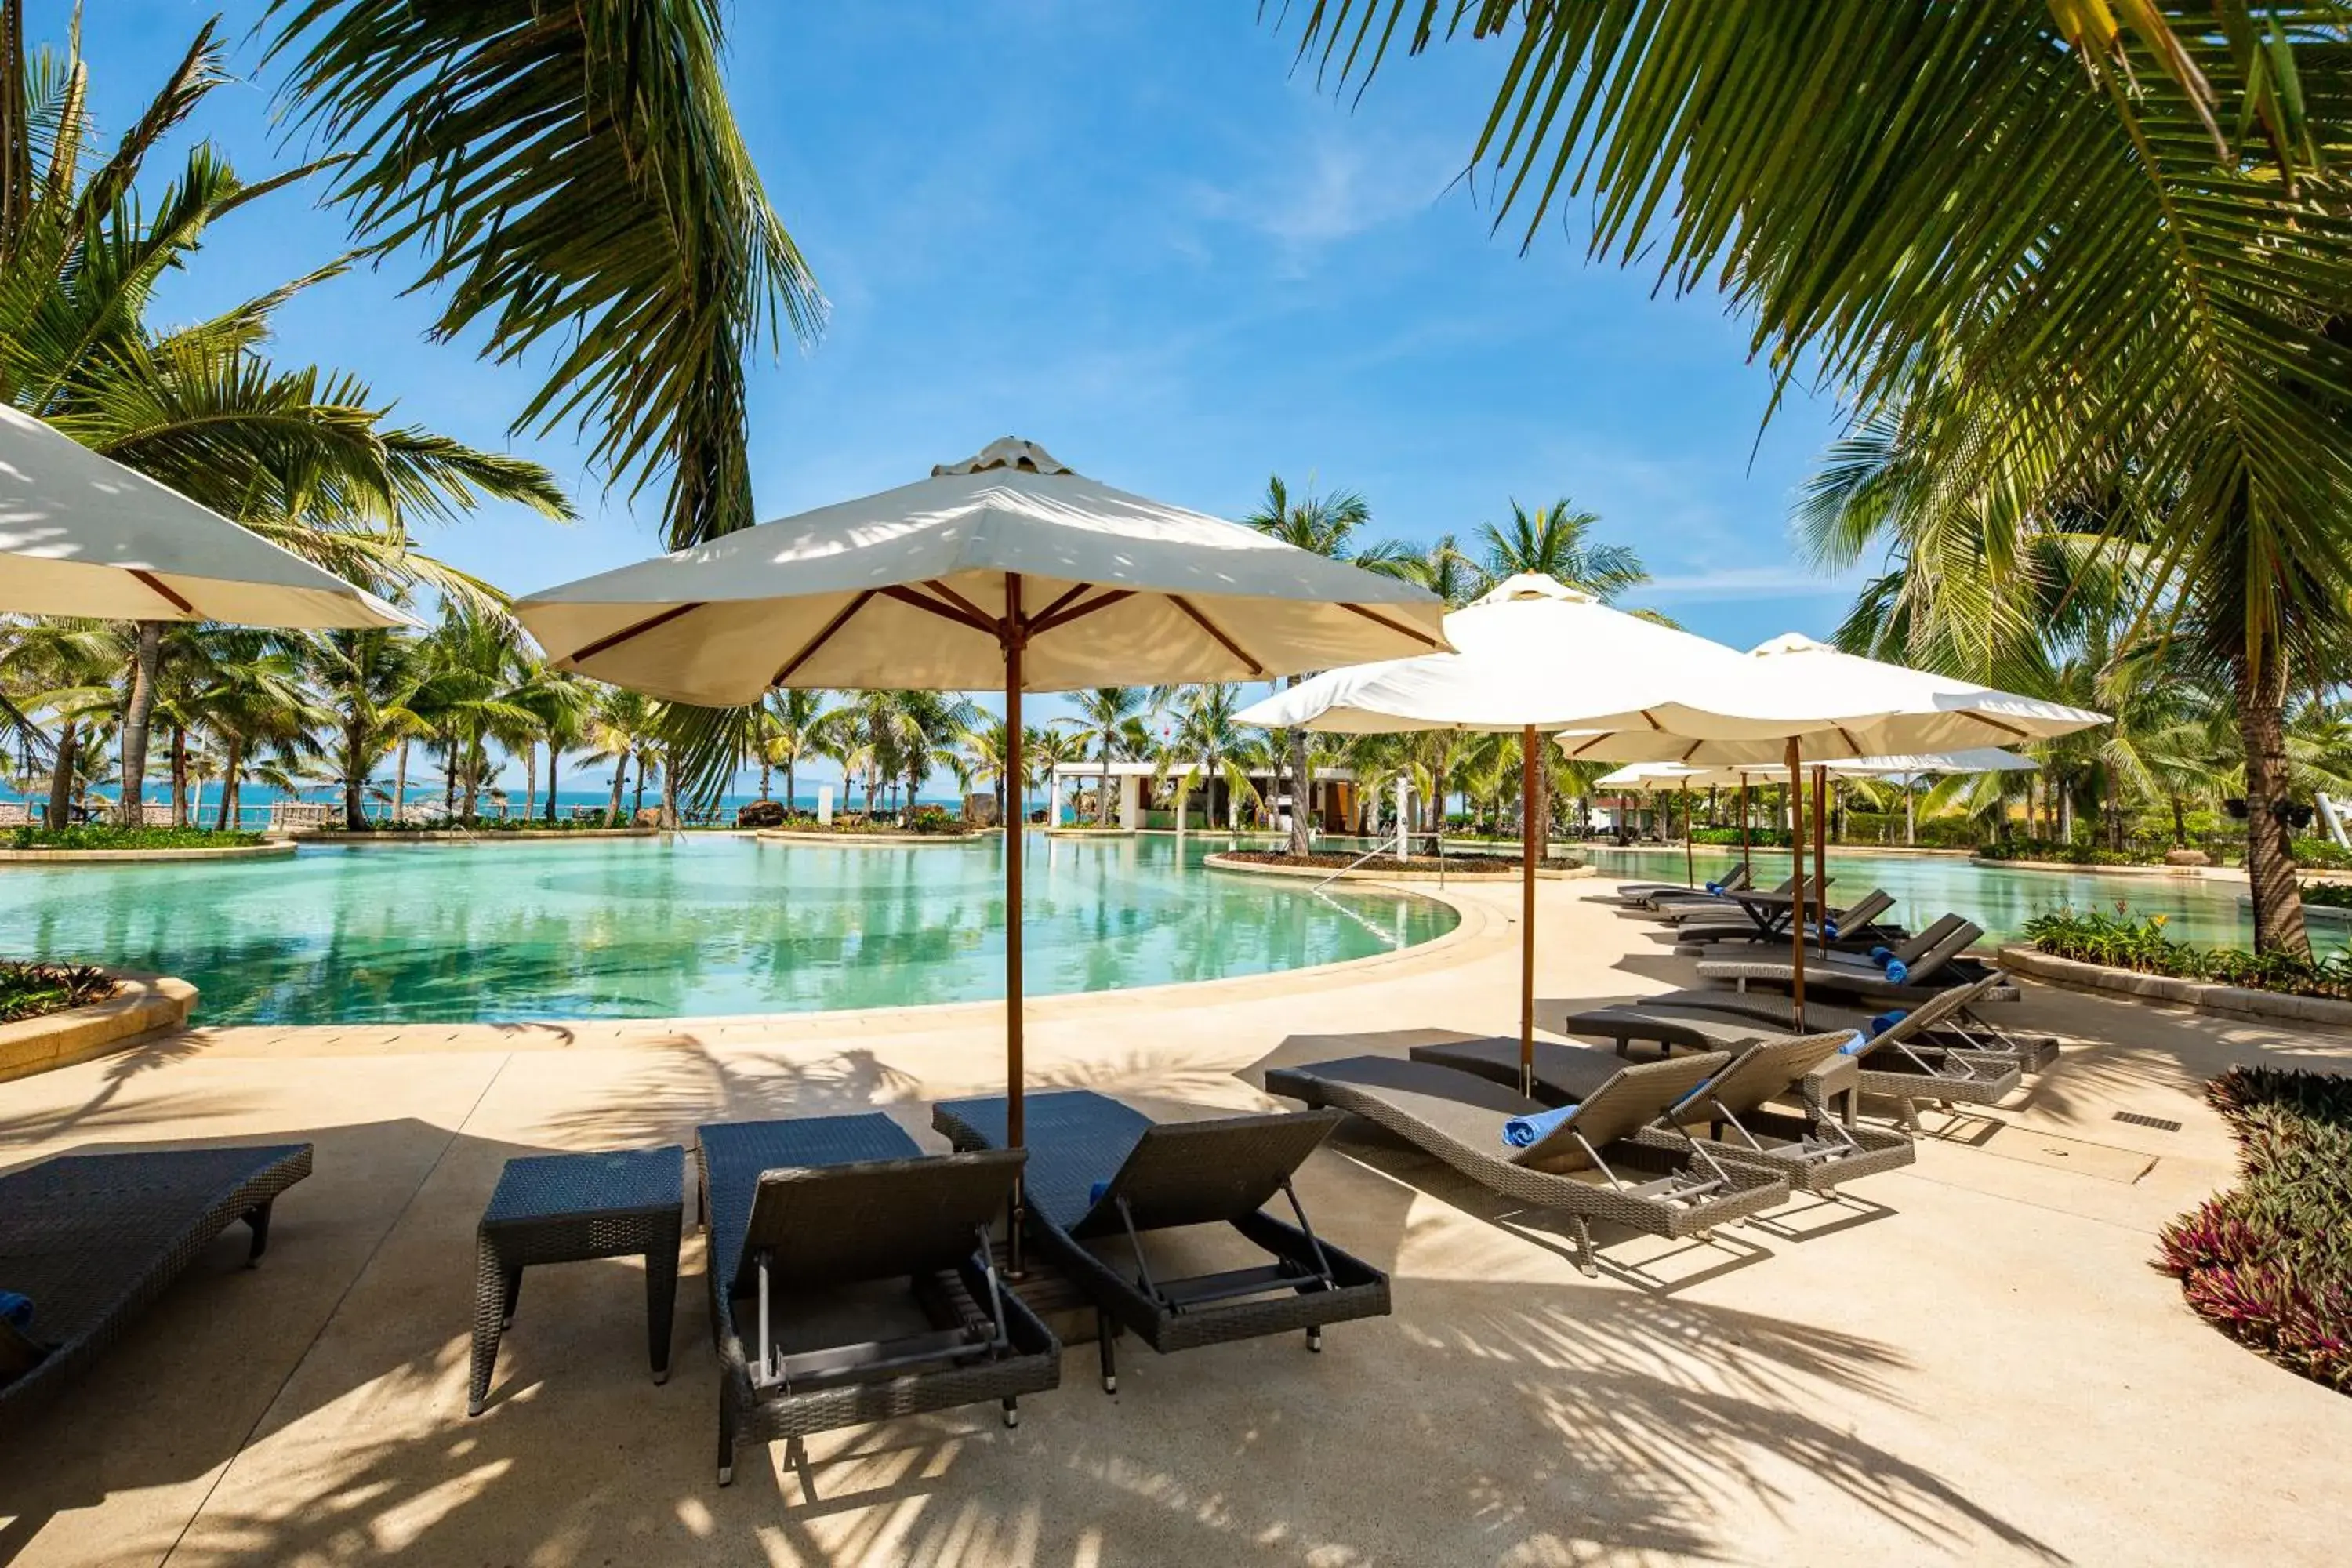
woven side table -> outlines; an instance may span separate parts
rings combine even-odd
[[[642,1255],[646,1265],[649,1356],[656,1384],[667,1382],[681,1233],[683,1148],[670,1145],[654,1149],[520,1158],[509,1161],[478,1229],[478,1267],[468,1416],[481,1414],[489,1389],[499,1338],[513,1318],[526,1266]]]

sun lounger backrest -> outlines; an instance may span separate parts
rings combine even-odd
[[[1122,1198],[1138,1230],[1237,1221],[1261,1209],[1279,1193],[1282,1184],[1326,1139],[1342,1117],[1335,1110],[1223,1117],[1202,1121],[1155,1123],[1145,1131],[1072,1234],[1082,1236],[1125,1229],[1118,1206]]]
[[[1932,1028],[1968,1006],[2001,980],[2002,976],[1996,972],[1970,983],[1940,990],[1928,1000],[1905,1011],[1905,1016],[1874,1038],[1882,1039],[1908,1037]]]
[[[1692,1095],[1685,1104],[1681,1119],[1697,1121],[1718,1106],[1735,1115],[1745,1115],[1788,1091],[1810,1072],[1850,1042],[1853,1031],[1842,1030],[1769,1040],[1748,1047]]]
[[[755,1288],[757,1254],[767,1252],[772,1277],[793,1285],[828,1286],[952,1268],[973,1253],[975,1232],[1003,1211],[1027,1152],[1013,1149],[766,1171],[760,1176],[733,1283],[738,1293]]]
[[[1836,912],[1832,918],[1843,931],[1859,931],[1892,907],[1894,900],[1883,889],[1874,889],[1852,907]]]
[[[1509,1156],[1515,1163],[1540,1168],[1562,1161],[1584,1163],[1580,1138],[1595,1151],[1646,1128],[1731,1060],[1727,1052],[1704,1052],[1632,1066],[1617,1072],[1584,1100],[1547,1138]]]
[[[1983,934],[1981,928],[1972,922],[1961,921],[1923,952],[1917,961],[1908,963],[1907,984],[1922,984],[1928,980]]]
[[[1955,912],[1948,912],[1906,940],[1893,946],[1892,950],[1895,957],[1909,966],[1916,964],[1940,942],[1965,922],[1963,918]]]

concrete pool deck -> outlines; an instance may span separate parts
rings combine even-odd
[[[640,1275],[629,1261],[533,1271],[482,1418],[464,1419],[475,1222],[506,1158],[524,1152],[681,1142],[709,1120],[882,1108],[932,1148],[927,1100],[1002,1087],[998,1011],[984,1005],[819,1019],[515,1027],[199,1029],[131,1053],[0,1086],[0,1164],[110,1144],[308,1138],[318,1173],[280,1201],[262,1268],[226,1237],[60,1406],[10,1441],[0,1474],[0,1563],[732,1563],[992,1565],[1709,1563],[2338,1561],[2352,1401],[2280,1370],[2200,1323],[2149,1261],[2158,1226],[2233,1178],[2232,1150],[2198,1086],[2234,1061],[2352,1068],[2352,1035],[2295,1032],[2032,987],[2009,1015],[2068,1036],[2063,1060],[1991,1117],[1933,1118],[1917,1165],[1858,1184],[1843,1206],[1799,1202],[1708,1247],[1602,1234],[1607,1276],[1580,1277],[1560,1230],[1353,1126],[1308,1163],[1300,1184],[1318,1228],[1395,1275],[1394,1315],[1332,1329],[1318,1358],[1289,1337],[1159,1358],[1130,1345],[1117,1399],[1099,1393],[1087,1346],[1008,1433],[990,1407],[824,1435],[790,1468],[784,1446],[745,1450],[730,1489],[712,1476],[715,1406],[699,1241],[689,1233],[668,1384],[646,1377]],[[1268,1104],[1243,1075],[1267,1059],[1392,1050],[1442,1031],[1514,1026],[1516,887],[1462,887],[1457,936],[1362,968],[1043,1002],[1031,1014],[1033,1084],[1094,1087],[1165,1116]],[[1600,879],[1541,886],[1542,1011],[1687,983],[1692,969],[1609,904]],[[2175,1133],[2114,1121],[2116,1110],[2180,1121]]]

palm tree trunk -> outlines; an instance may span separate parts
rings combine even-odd
[[[643,797],[646,784],[646,757],[640,752],[635,759],[636,763],[631,816],[633,823],[641,816],[644,808]]]
[[[478,814],[479,788],[484,761],[481,731],[478,728],[469,734],[464,750],[465,766],[465,779],[463,790],[463,818],[469,822],[475,819]]]
[[[453,736],[443,746],[443,770],[445,777],[445,816],[454,815],[457,803],[457,742]]]
[[[47,825],[53,829],[62,827],[69,824],[76,754],[79,742],[79,720],[67,719],[62,725],[54,758],[47,816]]]
[[[172,727],[171,759],[171,797],[173,825],[180,827],[188,826],[186,732],[184,725],[175,722]]]
[[[156,700],[162,623],[143,620],[136,624],[136,653],[121,740],[121,755],[122,777],[119,790],[122,820],[126,825],[139,826],[143,824],[143,792],[152,717]]]
[[[2178,793],[2172,793],[2168,795],[2172,819],[2175,847],[2186,847],[2185,824],[2182,800]]]
[[[677,773],[674,755],[665,752],[663,760],[663,778],[661,785],[661,805],[662,828],[667,832],[677,832],[680,826],[677,785]]]
[[[2245,655],[2232,660],[2239,723],[2243,751],[2248,815],[2248,858],[2257,952],[2281,952],[2308,958],[2311,951],[2303,916],[2286,823],[2272,808],[2287,801],[2289,789],[2284,717],[2287,676],[2285,658],[2273,648],[2258,667]]]
[[[764,802],[770,798],[773,769],[772,758],[762,750],[760,762],[760,799]]]
[[[410,739],[404,736],[397,742],[393,816],[395,823],[404,819],[406,782],[410,744]]]
[[[352,721],[344,726],[343,767],[343,792],[346,829],[358,831],[364,824],[364,745],[359,724]]]
[[[627,757],[624,754],[615,759],[605,823],[606,827],[618,826],[622,807],[622,798],[626,777]]]
[[[788,759],[784,767],[786,791],[783,804],[788,815],[796,808],[796,767],[794,759]],[[1000,790],[1000,802],[1002,797]]]
[[[224,771],[224,792],[215,826],[216,830],[226,831],[236,826],[242,759],[242,747],[238,737],[231,736],[227,741]]]
[[[557,797],[561,748],[551,737],[549,743],[549,767],[544,819],[551,824],[557,820]]]
[[[1098,785],[1096,817],[1098,826],[1108,826],[1110,822],[1111,764],[1114,736],[1112,730],[1106,728],[1101,736],[1100,760],[1102,771]]]

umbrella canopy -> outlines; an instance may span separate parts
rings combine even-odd
[[[2032,759],[2003,749],[1985,747],[1948,753],[1916,753],[1846,758],[1812,763],[1832,774],[1850,778],[1893,778],[2037,770],[2040,764]],[[1738,785],[1741,784],[1785,780],[1788,771],[1784,763],[1704,766],[1670,763],[1642,763],[1623,766],[1594,781],[1594,790],[1635,792]]]
[[[1704,764],[1783,763],[1787,740],[1799,739],[1807,756],[1856,757],[1896,753],[1937,753],[2059,736],[2107,721],[2104,714],[1844,653],[1793,632],[1763,643],[1738,661],[1722,681],[1648,707],[1631,722],[1596,722],[1574,727],[1587,732],[1561,739],[1571,758]]]
[[[415,624],[404,613],[145,476],[121,466],[14,408],[0,405],[0,612],[137,621],[215,621],[290,628],[394,626]]]
[[[1135,496],[1076,474],[1031,442],[1005,438],[915,483],[739,531],[706,544],[525,596],[516,611],[557,665],[674,701],[725,706],[750,702],[772,687],[973,689],[1000,686],[1005,675],[1004,617],[1018,610],[1024,688],[1046,692],[1097,685],[1242,680],[1443,647],[1438,601],[1425,590],[1299,550],[1234,523]]]
[[[1008,778],[1021,778],[1022,693],[1101,685],[1262,679],[1340,662],[1444,647],[1440,603],[1425,590],[1293,548],[1240,525],[1134,496],[1076,475],[1033,443],[1007,437],[913,484],[743,531],[702,546],[523,597],[516,613],[558,666],[672,700],[709,705],[748,704],[772,687],[971,689],[1001,686],[1005,695]],[[1006,844],[1008,1132],[1013,1145],[1024,1141],[1022,827],[1013,823]]]
[[[1236,721],[1269,727],[1300,727],[1333,732],[1375,733],[1447,729],[1518,732],[1522,737],[1522,937],[1519,1035],[1524,1089],[1533,1074],[1536,868],[1540,841],[1538,734],[1601,721],[1632,702],[1634,709],[1677,692],[1704,689],[1710,674],[1739,665],[1739,656],[1721,645],[1612,609],[1590,595],[1541,574],[1519,574],[1444,618],[1444,634],[1454,650],[1329,671],[1243,710]],[[1610,670],[1608,689],[1563,675]]]
[[[1327,731],[1379,733],[1436,729],[1612,731],[1649,726],[1643,711],[1738,679],[1743,657],[1723,645],[1612,608],[1591,595],[1540,574],[1518,574],[1444,619],[1445,634],[1454,651],[1331,669],[1237,714],[1239,721],[1270,727],[1305,727]]]

